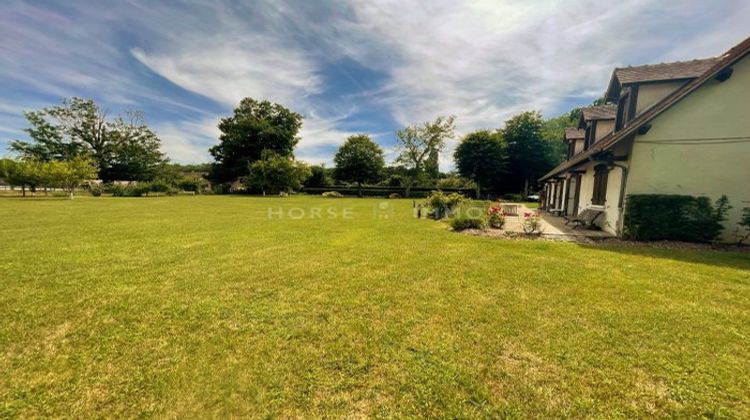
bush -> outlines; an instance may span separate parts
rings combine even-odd
[[[434,191],[427,197],[426,206],[431,209],[429,215],[436,220],[442,219],[451,215],[454,209],[455,209],[466,200],[464,196],[457,193],[445,194],[439,190],[438,191]]]
[[[147,195],[151,193],[170,195],[175,195],[179,192],[177,189],[168,183],[163,181],[155,181],[148,183],[140,183],[135,186],[140,192],[139,196],[145,194]]]
[[[503,194],[502,199],[507,201],[514,202],[524,202],[526,197],[522,194],[514,194],[510,193],[512,194]]]
[[[449,223],[452,229],[456,231],[459,231],[467,229],[486,229],[488,222],[488,212],[486,208],[479,206],[470,204],[461,206],[452,213]]]
[[[202,194],[209,189],[210,185],[205,179],[199,177],[189,176],[180,179],[177,183],[177,187],[182,190],[185,191],[193,192],[197,194]]]
[[[340,193],[336,191],[328,191],[322,193],[322,197],[331,198],[343,198],[344,196]]]
[[[389,200],[390,199],[397,199],[401,198],[401,195],[397,193],[392,193],[388,195]]]
[[[541,217],[538,212],[527,212],[523,214],[522,228],[525,234],[530,235],[537,235],[543,233],[543,227]]]
[[[102,195],[103,191],[104,190],[102,186],[98,184],[91,184],[90,186],[89,184],[89,189],[93,197],[99,197]]]
[[[667,240],[695,242],[710,242],[716,240],[720,235],[723,229],[722,221],[726,220],[726,213],[730,207],[727,198],[723,196],[713,204],[708,197],[698,197],[683,195],[645,195],[629,195],[626,206],[623,235],[627,239],[642,241]]]

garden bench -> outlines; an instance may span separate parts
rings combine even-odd
[[[582,226],[586,228],[590,228],[594,226],[594,223],[599,216],[604,213],[602,210],[587,208],[574,217],[567,218],[566,225],[570,223],[575,223],[574,229],[575,228]]]
[[[509,215],[518,215],[518,211],[519,205],[517,204],[509,204],[505,203],[500,205],[502,209],[504,214]]]

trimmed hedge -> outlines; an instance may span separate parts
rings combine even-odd
[[[388,197],[392,194],[398,194],[402,197],[405,197],[405,187],[366,186],[361,188],[363,196],[374,197]],[[359,196],[359,189],[355,186],[350,187],[342,186],[331,186],[329,187],[302,187],[301,192],[309,194],[318,195],[328,191],[335,191],[347,196]],[[437,188],[413,187],[409,198],[425,198]],[[461,194],[467,197],[474,197],[476,191],[473,189],[459,188],[440,189],[446,193],[455,192]]]
[[[719,237],[723,229],[722,222],[729,207],[727,197],[723,197],[713,205],[708,197],[698,197],[683,195],[669,195],[643,194],[641,195],[629,195],[627,199],[623,235],[627,239],[642,241],[667,240],[693,242],[712,242]]]

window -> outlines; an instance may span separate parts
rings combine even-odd
[[[602,164],[595,167],[594,180],[594,187],[592,200],[592,204],[597,205],[604,205],[606,200],[606,195],[608,175],[609,170],[606,165]]]

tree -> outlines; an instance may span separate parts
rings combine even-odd
[[[482,188],[494,188],[498,186],[502,177],[507,171],[507,159],[506,148],[501,133],[482,130],[467,134],[457,147],[454,153],[454,158],[459,175],[477,182],[477,195],[479,196]]]
[[[383,150],[366,135],[361,134],[350,136],[346,141],[338,150],[334,158],[335,165],[334,176],[337,180],[357,183],[359,190],[359,195],[362,195],[361,187],[363,183],[377,183],[381,178],[383,169],[385,164]]]
[[[36,191],[36,187],[44,184],[45,178],[41,162],[34,160],[30,160],[16,161],[8,159],[3,159],[0,165],[0,176],[13,186],[20,186],[22,190],[22,194],[25,198],[27,189],[31,190],[33,195]]]
[[[311,175],[304,183],[304,187],[326,187],[332,185],[332,180],[328,169],[322,164],[320,165],[314,165],[310,167],[311,171]]]
[[[57,160],[68,161],[80,156],[87,157],[94,161],[99,170],[99,178],[106,181],[117,180],[150,180],[156,167],[166,160],[165,156],[159,151],[160,141],[154,132],[150,130],[144,121],[143,114],[137,111],[129,112],[112,120],[107,120],[107,113],[99,107],[93,100],[74,97],[70,99],[63,100],[61,105],[24,114],[30,126],[24,131],[30,136],[30,141],[14,140],[9,147],[20,154],[23,158],[46,162]]]
[[[549,151],[550,143],[544,140],[542,132],[543,120],[540,113],[536,111],[527,111],[513,117],[506,122],[505,128],[501,131],[507,146],[508,156],[509,182],[504,187],[527,194],[531,185],[535,184],[536,180],[554,167],[555,163],[551,158],[554,154]]]
[[[59,187],[68,193],[70,199],[74,199],[75,189],[79,187],[83,181],[93,179],[97,174],[96,166],[93,161],[89,158],[79,156],[70,160],[64,161],[54,161],[48,162],[43,165],[42,173],[47,184],[51,186]]]
[[[429,177],[425,169],[425,160],[432,156],[435,161],[440,152],[444,149],[446,140],[454,136],[455,116],[441,117],[434,121],[425,123],[422,127],[414,125],[407,127],[396,132],[399,155],[396,161],[405,167],[407,175],[405,179],[406,187],[405,195],[409,197],[411,188],[419,179]]]
[[[302,123],[302,116],[278,104],[267,101],[260,101],[250,98],[244,98],[231,116],[221,120],[218,126],[221,132],[220,143],[213,147],[209,151],[216,161],[211,168],[209,179],[219,183],[232,182],[248,174],[250,164],[260,159],[263,152],[268,151],[287,157],[291,157],[294,148],[299,140],[298,133]]]
[[[268,192],[275,194],[287,190],[296,190],[302,187],[303,182],[311,175],[311,171],[307,165],[301,162],[296,161],[291,157],[281,155],[272,151],[264,151],[260,159],[250,164],[248,174],[245,178],[245,183],[247,187],[261,189],[264,196]]]

